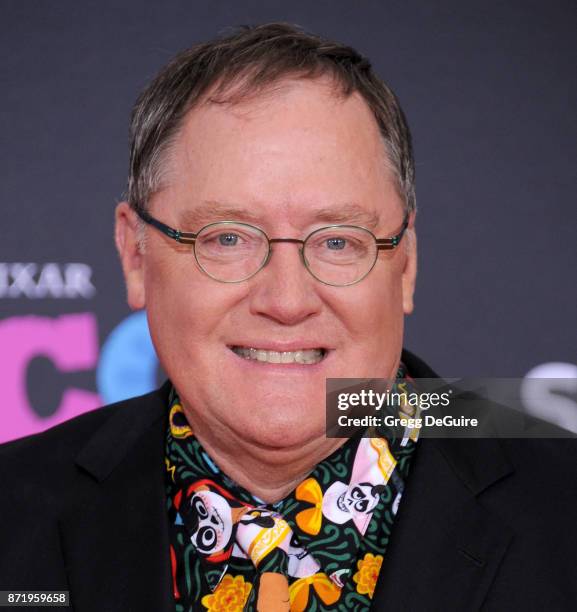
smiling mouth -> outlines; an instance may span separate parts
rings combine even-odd
[[[282,352],[236,346],[230,347],[230,349],[239,356],[247,360],[278,364],[297,364],[312,365],[318,363],[323,360],[327,353],[327,349],[322,348],[308,349],[301,349],[294,351],[286,351]]]

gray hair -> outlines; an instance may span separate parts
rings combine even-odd
[[[173,58],[140,95],[133,109],[130,128],[130,163],[127,199],[134,210],[144,210],[151,195],[160,189],[164,157],[177,135],[186,113],[202,102],[233,104],[260,93],[286,77],[313,79],[329,75],[345,98],[357,91],[370,107],[378,124],[399,193],[404,201],[407,212],[415,210],[414,163],[410,133],[405,116],[394,93],[374,72],[369,61],[351,47],[310,34],[293,25],[281,23],[272,23],[252,27],[244,26],[227,36],[194,46]]]

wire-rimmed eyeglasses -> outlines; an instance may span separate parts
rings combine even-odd
[[[409,217],[408,212],[398,233],[390,238],[376,238],[368,228],[352,225],[332,225],[316,229],[303,240],[292,238],[271,238],[260,228],[243,222],[233,221],[220,221],[207,224],[195,233],[185,232],[169,227],[142,210],[136,210],[141,219],[181,244],[192,244],[196,261],[201,270],[216,281],[227,283],[238,283],[249,279],[265,267],[270,260],[274,243],[286,242],[302,245],[299,250],[302,262],[313,277],[324,284],[334,286],[345,286],[357,283],[364,279],[376,264],[379,250],[392,250],[398,246],[408,225]]]

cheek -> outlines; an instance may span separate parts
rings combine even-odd
[[[381,273],[363,288],[361,283],[357,286],[358,292],[352,293],[348,301],[341,300],[343,307],[337,315],[345,332],[337,375],[355,378],[373,377],[378,378],[386,378],[393,377],[402,348],[403,327],[404,319],[400,276],[394,276]]]
[[[379,275],[375,274],[365,286],[360,282],[355,292],[351,292],[350,298],[344,302],[343,317],[347,322],[347,326],[351,334],[360,340],[375,342],[383,337],[402,330],[403,317],[401,279],[400,275],[380,273]]]
[[[147,313],[151,335],[158,352],[184,355],[200,344],[206,347],[206,341],[210,338],[214,338],[237,299],[237,288],[218,283],[202,274],[196,267],[195,261],[188,261],[189,265],[184,266],[179,262],[158,260],[152,262],[147,268],[145,276],[147,299]],[[174,255],[183,258],[188,255],[179,253]]]
[[[190,325],[197,319],[200,313],[195,312],[194,302],[189,299],[193,283],[189,282],[189,276],[181,266],[171,266],[162,261],[157,260],[147,266],[145,277],[147,301],[147,312],[151,334],[155,342],[173,342],[178,334],[183,330],[190,329]]]

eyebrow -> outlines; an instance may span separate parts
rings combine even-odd
[[[258,215],[244,207],[211,200],[201,202],[200,206],[182,212],[178,219],[182,227],[196,231],[208,223],[225,220],[234,220],[243,221],[257,225],[262,225],[262,216]],[[314,209],[310,211],[310,223],[344,224],[361,225],[370,229],[376,228],[380,222],[380,215],[373,211],[368,211],[356,203],[346,203],[339,206]]]
[[[179,221],[184,227],[197,230],[202,226],[208,223],[225,220],[234,220],[245,221],[257,224],[262,220],[251,211],[239,206],[226,204],[216,201],[203,201],[200,206],[182,212],[179,216]]]
[[[315,221],[321,221],[330,224],[344,224],[361,225],[370,229],[377,227],[380,221],[380,215],[373,211],[368,211],[359,205],[354,203],[350,203],[334,208],[330,207],[319,209],[314,212],[314,217]]]

